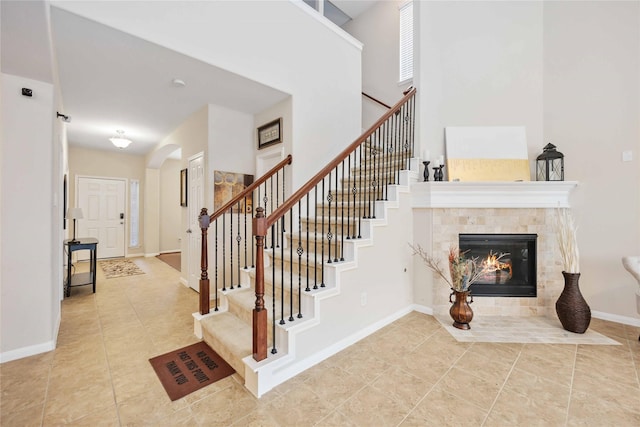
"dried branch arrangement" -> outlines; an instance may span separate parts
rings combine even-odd
[[[557,238],[562,259],[564,271],[568,273],[579,273],[579,251],[577,243],[577,227],[571,214],[568,209],[558,209],[556,225]]]

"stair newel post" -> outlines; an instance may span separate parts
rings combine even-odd
[[[263,207],[256,208],[256,215],[253,219],[253,234],[256,239],[256,259],[255,282],[255,297],[256,295],[255,307],[253,311],[253,358],[257,361],[264,360],[267,356],[267,312],[264,305],[264,296],[265,292],[264,285],[264,240],[267,232],[266,221]]]
[[[206,208],[202,208],[199,217],[199,223],[201,230],[201,276],[199,282],[199,313],[203,315],[210,313],[210,295],[210,285],[208,277],[208,260],[207,237],[207,233],[210,223],[210,218]]]

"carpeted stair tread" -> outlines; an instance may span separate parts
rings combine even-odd
[[[243,358],[252,354],[252,330],[251,325],[243,321],[232,313],[226,312],[204,318],[201,322],[204,339],[209,345],[213,349],[242,376],[244,377],[244,367]]]

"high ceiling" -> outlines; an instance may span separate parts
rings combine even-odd
[[[2,0],[2,72],[55,83],[56,77],[42,72],[52,62],[57,65],[57,78],[64,111],[60,112],[72,118],[66,129],[70,145],[106,150],[118,150],[108,140],[119,129],[124,130],[126,136],[135,142],[126,151],[133,154],[146,154],[188,117],[208,104],[215,104],[250,114],[256,113],[286,98],[287,94],[189,57],[55,7],[51,7],[51,31],[54,48],[54,59],[49,56],[46,28],[46,3],[41,1],[24,2]],[[375,1],[345,1],[332,2],[354,17],[374,4]],[[181,80],[185,85],[174,84],[175,79]]]

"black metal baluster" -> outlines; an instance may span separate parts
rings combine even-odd
[[[245,197],[244,210],[244,258],[245,264],[244,269],[248,271],[248,261],[247,242],[248,238],[247,237],[247,216],[249,213],[249,206],[247,206],[247,200]]]
[[[317,268],[318,264],[317,260],[318,250],[317,252],[318,234],[318,223],[317,218],[318,214],[318,186],[317,183],[314,187],[314,210],[316,213],[314,216],[314,284],[313,289],[318,289],[318,285]]]
[[[294,238],[293,231],[293,208],[291,208],[289,212],[289,225],[290,225],[289,229],[291,230],[289,244],[290,252],[290,269],[289,267],[290,275],[290,294],[289,309],[290,315],[288,321],[294,321],[293,312],[293,242]],[[298,269],[300,269],[300,265],[298,262]]]
[[[384,125],[385,127],[385,137],[384,151],[387,157],[387,165],[385,168],[385,180],[386,184],[385,189],[385,196],[384,200],[389,200],[389,185],[391,184],[390,179],[393,162],[393,157],[390,152],[389,124],[389,120],[387,120]]]
[[[224,213],[220,216],[222,216],[222,273],[223,287],[223,291],[226,291],[226,214]]]
[[[359,145],[359,157],[358,180],[359,184],[358,197],[359,202],[358,205],[358,234],[357,239],[361,238],[361,220],[363,216],[362,208],[363,204],[362,197],[363,199],[362,192],[362,155],[363,147],[364,143]],[[356,187],[354,181],[354,190]]]
[[[411,140],[412,148],[411,146],[412,152],[416,153],[415,152],[415,95],[411,97],[410,102],[411,127]]]
[[[215,263],[214,261],[215,267],[215,307],[214,311],[218,311],[218,255],[218,218],[217,220],[216,218],[214,228],[215,226],[215,248],[214,252],[215,256]]]
[[[242,239],[240,229],[240,216],[241,208],[240,201],[238,201],[237,206],[237,224],[238,232],[236,236],[237,246],[237,272],[238,288],[241,288],[241,277],[240,279],[241,269],[240,265],[241,263],[241,241]]]
[[[374,177],[377,152],[376,147],[372,146],[370,152],[370,158],[373,163],[373,167],[369,167],[369,182],[368,191],[370,195],[370,202],[369,206],[370,210],[370,218],[376,218],[375,197],[376,192],[375,189],[375,175]]]
[[[338,173],[339,171],[337,165],[334,169],[336,175],[335,180],[335,185],[334,200],[335,198],[334,213],[335,225],[334,230],[336,234],[334,242],[334,262],[338,262],[339,260],[337,257],[338,246],[337,235],[338,227],[337,223],[338,219],[338,205],[337,200],[338,188],[338,184],[339,178]]]
[[[284,244],[279,245],[280,249],[281,262],[280,273],[280,298],[281,302],[280,319],[280,323],[281,325],[285,324],[284,315],[284,277],[285,269],[284,248]],[[283,238],[282,233],[282,229],[279,227],[275,227],[279,235],[277,242],[282,238]],[[275,222],[279,224],[279,221]]]
[[[233,209],[229,208],[230,228],[229,241],[230,245],[230,289],[234,289],[234,281],[233,250],[233,215],[232,210]],[[223,214],[224,215],[227,213]]]
[[[302,202],[301,199],[298,203],[298,227],[299,239],[297,251],[298,257],[298,311],[297,318],[302,318],[301,307],[301,291],[302,293],[301,282],[301,261],[304,250],[302,246],[301,216],[301,206]],[[293,230],[293,224],[290,229]]]
[[[347,189],[347,193],[344,192],[344,180],[343,183],[343,193],[342,197],[347,199],[347,235],[346,239],[352,239],[351,220],[351,180],[352,176],[351,175],[352,171],[351,164],[351,152],[348,157],[348,168]],[[355,204],[354,206],[354,212],[355,210]]]
[[[327,215],[328,221],[327,239],[328,259],[328,263],[332,263],[331,254],[331,243],[333,235],[331,225],[332,225],[331,218],[332,195],[331,180],[331,172],[329,172],[328,177],[328,187],[329,191],[327,196],[328,208],[328,217]]]
[[[320,287],[325,287],[324,278],[324,266],[325,262],[324,251],[324,218],[325,220],[324,213],[324,205],[325,183],[325,177],[322,180],[322,190],[321,194],[322,202],[322,230],[321,253],[321,283]]]
[[[345,170],[344,163],[344,159],[342,162],[342,167],[341,190],[341,234],[340,239],[341,243],[340,254],[340,261],[344,261],[344,237],[345,239],[344,227],[345,223],[344,218],[345,211],[344,202],[344,188],[345,176],[344,174]]]
[[[276,341],[276,290],[276,277],[275,264],[276,266],[275,257],[275,252],[272,248],[271,264],[272,272],[272,340],[273,344],[271,352],[273,354],[277,354],[276,344],[275,339]],[[272,240],[273,242],[273,235],[275,232],[275,224],[271,226]],[[265,191],[266,193],[266,186]]]
[[[309,197],[310,191],[306,196],[306,216],[307,220],[306,231],[306,286],[305,291],[310,291],[309,282],[310,279],[309,274],[309,230],[310,226],[309,222],[310,218],[309,216],[310,212],[309,207]],[[301,225],[301,218],[299,222]]]

